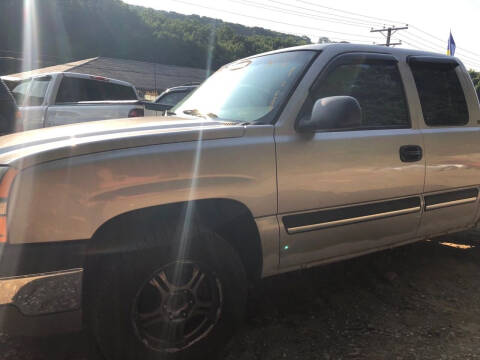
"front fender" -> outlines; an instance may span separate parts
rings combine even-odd
[[[272,125],[248,126],[243,137],[153,145],[71,157],[41,164],[22,170],[14,182],[8,207],[8,235],[10,243],[33,243],[89,239],[100,226],[111,218],[126,212],[147,207],[193,200],[220,198],[236,200],[246,205],[254,217],[268,216],[276,213],[276,176],[275,155]]]

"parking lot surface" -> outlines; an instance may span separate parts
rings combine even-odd
[[[245,326],[226,348],[224,358],[228,360],[323,359],[480,359],[480,235],[480,229],[439,238],[338,263],[279,276],[263,280],[251,292]],[[0,359],[11,360],[69,359],[80,360],[86,359],[87,338],[85,334],[71,334],[39,339],[21,338],[0,334]]]

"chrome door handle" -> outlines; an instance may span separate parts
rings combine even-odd
[[[421,160],[423,156],[423,151],[421,146],[415,145],[403,145],[405,146],[401,146],[399,152],[401,161],[404,162],[416,162]]]

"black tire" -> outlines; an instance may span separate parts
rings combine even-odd
[[[149,230],[134,231],[131,226],[120,226],[117,230],[104,233],[103,244],[110,254],[97,257],[95,266],[87,270],[87,296],[86,303],[89,328],[101,351],[107,360],[155,359],[213,359],[217,357],[221,349],[243,321],[246,306],[247,288],[246,275],[241,260],[229,243],[212,231],[198,227],[181,241],[181,230],[169,229],[173,224],[158,224]],[[188,316],[190,322],[206,323],[203,335],[171,345],[170,338],[164,345],[150,339],[151,330],[145,330],[139,316],[139,308],[149,303],[143,299],[153,297],[149,293],[159,276],[181,269],[182,275],[195,272],[195,268],[204,275],[202,285],[196,285],[196,294],[200,291],[207,292],[212,299],[204,302],[214,304],[209,306],[208,315],[204,315],[206,321]],[[180,316],[177,312],[180,301],[185,306],[194,302],[188,294],[177,300],[177,291],[168,292],[169,316],[173,316],[172,325]],[[113,243],[121,244],[130,243],[136,247],[128,246],[115,254],[111,254]],[[162,300],[152,302],[157,310],[160,303],[165,304],[162,292],[157,292]],[[196,329],[197,324],[183,323]],[[182,316],[188,312],[194,314],[194,310],[187,309]],[[157,325],[167,329],[167,325],[161,324]],[[187,244],[186,246],[174,245],[180,243]],[[172,338],[182,338],[174,334]],[[217,306],[219,310],[210,310]],[[160,333],[165,335],[165,329]]]

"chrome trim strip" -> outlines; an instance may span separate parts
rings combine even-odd
[[[409,208],[386,212],[363,216],[332,221],[314,224],[295,227],[287,228],[287,233],[292,234],[308,231],[321,229],[323,228],[354,223],[377,219],[394,216],[417,212],[421,210],[420,206]]]
[[[477,197],[470,197],[472,198],[468,198],[457,200],[428,205],[425,208],[425,210],[432,210],[440,208],[452,206],[469,203],[475,202],[477,201]]]
[[[60,271],[29,275],[0,278],[0,305],[14,305],[25,315],[37,315],[79,309],[81,304],[81,294],[83,271],[84,270],[79,268]]]

